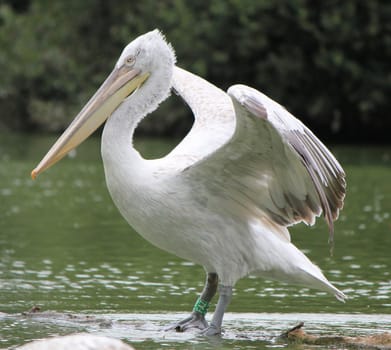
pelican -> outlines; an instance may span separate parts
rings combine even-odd
[[[250,274],[283,282],[299,284],[334,294],[342,302],[346,296],[328,281],[319,268],[292,244],[287,227],[300,222],[311,224],[323,212],[333,237],[333,221],[338,217],[345,195],[345,174],[337,160],[309,129],[279,104],[256,90],[244,85],[233,85],[226,93],[203,79],[177,66],[174,50],[158,29],[138,37],[125,47],[112,72],[32,172],[33,178],[58,161],[77,146],[105,122],[102,138],[101,151],[108,189],[115,204],[128,223],[142,236],[156,246],[204,267],[206,274],[206,283],[189,316],[167,327],[181,331],[196,327],[206,335],[221,334],[223,316],[232,296],[232,288],[238,280]],[[195,121],[187,136],[168,154],[161,159],[145,160],[132,145],[133,134],[139,122],[169,96],[171,89],[180,95],[194,113]],[[210,303],[217,291],[220,295],[210,324],[204,319]]]

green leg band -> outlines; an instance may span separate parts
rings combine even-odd
[[[209,305],[209,302],[203,300],[199,297],[196,302],[193,308],[193,312],[197,312],[201,314],[203,317],[207,313]]]

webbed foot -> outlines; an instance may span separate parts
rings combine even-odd
[[[218,327],[213,324],[210,324],[208,327],[202,330],[201,334],[205,336],[218,336],[222,334],[221,328]]]
[[[169,330],[174,330],[178,332],[184,332],[190,329],[196,329],[203,330],[207,329],[208,325],[208,322],[206,321],[204,316],[197,312],[193,312],[190,316],[178,322],[169,325],[164,328],[164,330],[168,331]]]

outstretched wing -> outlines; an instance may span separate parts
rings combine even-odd
[[[345,194],[345,175],[343,169],[331,153],[309,129],[280,105],[255,89],[242,85],[234,85],[227,91],[232,99],[236,116],[236,127],[233,135],[228,142],[207,157],[195,163],[184,171],[185,176],[191,177],[193,183],[200,183],[215,193],[222,192],[224,198],[228,198],[236,203],[236,208],[243,207],[253,216],[260,217],[280,226],[288,226],[301,221],[312,224],[322,211],[330,229],[330,239],[333,239],[333,221],[338,217],[339,211],[342,207]]]

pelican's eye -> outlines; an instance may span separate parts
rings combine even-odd
[[[125,59],[125,65],[129,67],[132,67],[134,65],[135,61],[135,56],[131,56],[133,55],[129,56]]]

